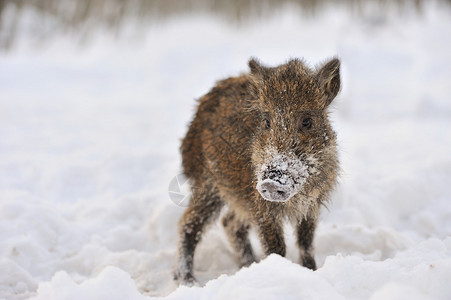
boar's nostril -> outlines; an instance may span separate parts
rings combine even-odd
[[[285,193],[284,191],[279,190],[278,189],[277,194],[282,195],[286,194]]]

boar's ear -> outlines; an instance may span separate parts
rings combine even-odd
[[[248,63],[252,75],[253,75],[262,79],[265,79],[267,76],[268,78],[269,70],[269,69],[261,64],[256,58],[251,58]]]
[[[340,89],[340,62],[338,58],[334,58],[328,62],[321,67],[317,74],[317,79],[320,87],[325,94],[325,107],[327,107],[337,95]]]

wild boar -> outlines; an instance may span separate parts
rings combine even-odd
[[[218,218],[223,207],[228,207],[222,222],[230,242],[236,253],[239,266],[247,266],[256,260],[248,235],[251,225],[256,231],[261,241],[265,255],[275,253],[284,256],[286,252],[283,230],[284,221],[289,220],[296,229],[296,237],[300,252],[300,264],[315,271],[316,266],[312,244],[320,207],[328,198],[336,183],[339,166],[337,155],[336,135],[328,119],[328,107],[340,90],[340,60],[333,58],[318,68],[312,69],[299,59],[293,59],[276,67],[266,67],[255,59],[249,61],[250,73],[219,81],[210,92],[200,98],[195,116],[181,145],[183,168],[185,175],[190,179],[192,194],[189,205],[179,223],[179,255],[174,278],[183,284],[194,285],[193,266],[194,251],[207,225]]]

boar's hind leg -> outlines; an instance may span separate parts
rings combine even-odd
[[[297,239],[297,243],[299,247],[300,251],[300,263],[304,266],[312,270],[316,270],[316,265],[314,257],[313,241],[314,233],[316,226],[316,219],[312,218],[307,218],[302,220],[300,224],[298,224],[296,229]]]
[[[186,210],[179,223],[180,240],[179,245],[179,250],[178,265],[174,275],[174,279],[185,285],[193,285],[196,281],[193,275],[193,262],[194,252],[204,230],[206,225],[212,221],[218,216],[223,204],[215,188],[208,187],[205,188],[193,190],[190,206]]]
[[[251,264],[255,261],[255,257],[252,248],[248,235],[250,224],[239,218],[236,215],[233,211],[228,211],[226,215],[223,217],[222,222],[228,237],[229,241],[234,249],[235,250],[240,267],[247,266]]]

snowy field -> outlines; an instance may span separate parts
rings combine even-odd
[[[78,43],[72,34],[57,34],[50,40],[41,43],[32,29],[39,16],[30,8],[24,10],[13,47],[0,53],[0,299],[150,299],[154,297],[179,299],[451,299],[451,5],[444,2],[426,1],[419,12],[413,9],[399,13],[396,7],[383,14],[368,6],[357,16],[345,7],[329,5],[307,18],[296,6],[285,5],[268,16],[237,24],[205,13],[182,15],[150,25],[134,34],[134,25],[126,23],[119,38],[101,28],[84,44]],[[270,65],[276,65],[291,57],[303,57],[313,65],[335,55],[341,57],[343,90],[333,106],[331,117],[339,138],[342,177],[329,205],[323,211],[315,242],[318,270],[313,272],[296,264],[297,255],[291,230],[287,230],[288,258],[272,255],[240,271],[233,260],[233,253],[219,224],[213,225],[196,251],[195,272],[202,287],[176,287],[171,278],[177,247],[177,222],[185,208],[173,204],[168,195],[168,184],[180,171],[179,145],[195,107],[195,101],[219,79],[246,71],[248,57],[255,56]],[[7,6],[3,12],[4,22],[14,13],[14,6]],[[254,233],[252,241],[260,258],[262,253]],[[49,16],[47,26],[53,26]]]

